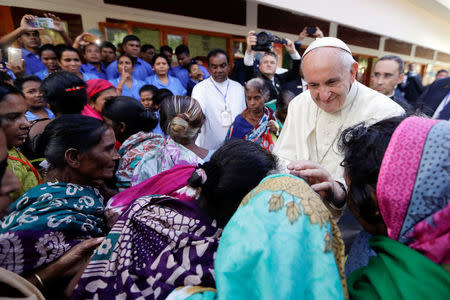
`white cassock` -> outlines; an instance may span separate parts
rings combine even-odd
[[[214,150],[220,147],[225,140],[228,130],[234,120],[246,107],[244,88],[237,82],[230,79],[220,83],[215,81],[210,77],[197,84],[192,91],[192,97],[200,103],[203,113],[207,119],[203,125],[196,141],[196,145],[210,150]],[[223,122],[224,111],[230,111],[229,120]]]
[[[309,90],[305,91],[292,100],[289,105],[287,117],[280,135],[275,145],[273,152],[283,161],[311,160],[319,163],[331,174],[332,178],[344,184],[344,169],[340,165],[343,159],[343,155],[338,148],[339,139],[343,130],[364,121],[367,127],[381,120],[400,115],[404,113],[403,108],[386,96],[371,89],[356,81],[352,85],[349,93],[341,110],[332,114],[325,112],[316,105],[312,98]]]

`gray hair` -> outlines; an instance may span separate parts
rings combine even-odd
[[[246,91],[252,88],[256,90],[262,94],[263,98],[268,98],[270,95],[270,89],[267,83],[261,78],[254,78],[246,82],[245,89]]]
[[[374,66],[380,61],[388,60],[392,60],[396,62],[397,62],[399,71],[399,74],[402,74],[404,71],[404,64],[403,60],[399,57],[394,55],[386,55],[378,59]]]

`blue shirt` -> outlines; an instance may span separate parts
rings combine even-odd
[[[121,96],[128,96],[140,101],[140,96],[139,91],[142,86],[146,84],[144,81],[138,80],[133,78],[133,80],[131,88],[129,88],[124,84]],[[111,80],[108,81],[116,87],[117,87],[121,79],[121,77]]]
[[[135,66],[134,65],[134,70],[132,74],[133,78],[138,80],[145,81],[145,78],[152,75],[153,74],[153,70],[150,64],[139,58],[137,58],[137,62]],[[106,75],[108,80],[116,79],[116,78],[120,77],[120,74],[117,69],[117,60],[116,60],[106,67]]]
[[[159,89],[163,88],[168,89],[175,95],[186,95],[187,91],[186,90],[182,85],[181,83],[176,77],[168,76],[169,80],[167,85],[164,85],[155,73],[154,75],[147,77],[146,80],[147,83],[153,85]]]
[[[25,116],[28,121],[37,120],[35,119],[40,119],[40,118],[30,111],[26,111]],[[48,118],[51,119],[55,118],[55,116],[51,110],[45,107],[44,108],[48,115]]]
[[[164,137],[166,137],[165,133],[163,132],[161,127],[160,124],[160,114],[159,110],[155,112],[156,115],[158,119],[158,121],[157,125],[151,132],[162,135]]]
[[[190,79],[188,69],[180,66],[178,66],[173,69],[176,76],[180,81],[185,89],[186,88],[187,88],[189,80]],[[204,74],[203,79],[210,77],[210,75],[208,71],[203,66],[199,65],[199,68],[203,73]]]
[[[47,68],[44,70],[42,70],[34,74],[34,75],[38,77],[42,80],[44,80],[49,74],[49,72]]]
[[[80,71],[83,77],[83,79],[86,83],[89,80],[93,79],[97,79],[99,78],[96,74],[90,73],[84,73],[81,69]]]
[[[32,75],[42,70],[46,69],[45,65],[43,64],[39,56],[40,55],[34,54],[32,53],[23,48],[22,49],[22,58],[24,59],[25,63],[25,75]]]
[[[81,68],[81,72],[86,73],[90,73],[94,74],[99,78],[107,80],[106,79],[106,73],[105,71],[106,69],[103,63],[101,62],[100,61],[100,66],[101,72],[98,72],[97,68],[91,64],[87,63],[88,64],[82,64]]]

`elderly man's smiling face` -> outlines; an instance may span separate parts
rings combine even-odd
[[[334,113],[340,110],[343,106],[348,93],[352,84],[355,80],[357,72],[358,64],[353,61],[350,54],[341,49],[330,47],[321,47],[311,51],[303,58],[302,65],[303,74],[310,90],[311,95],[316,104],[323,110],[328,113]]]

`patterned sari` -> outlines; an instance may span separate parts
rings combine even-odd
[[[386,225],[389,238],[376,236],[371,238],[369,243],[378,256],[370,258],[368,266],[354,271],[349,278],[349,289],[351,297],[369,299],[447,299],[450,294],[450,275],[445,269],[450,263],[450,122],[414,117],[410,117],[403,121],[395,131],[384,156],[377,183],[377,197],[382,217]],[[387,274],[381,279],[379,273]]]
[[[139,132],[127,138],[119,148],[118,152],[121,157],[118,169],[116,173],[117,181],[117,188],[121,191],[128,189],[131,185],[132,176],[135,169],[141,161],[145,154],[151,150],[158,149],[165,144],[165,138],[158,134],[143,132]]]
[[[147,151],[138,165],[134,170],[131,185],[134,186],[162,172],[170,169],[175,165],[189,165],[196,166],[204,161],[193,152],[182,145],[176,142],[169,137],[158,147]]]
[[[180,288],[171,293],[167,299],[344,299],[347,290],[343,270],[344,256],[344,245],[338,228],[325,205],[317,194],[302,179],[289,175],[272,175],[267,177],[244,198],[239,208],[225,227],[220,242],[215,263],[215,274],[217,291],[197,286],[191,286]]]
[[[193,202],[186,202],[167,196],[147,196],[135,200],[115,224],[105,240],[95,252],[93,258],[84,272],[73,295],[73,299],[165,299],[170,292],[178,286],[189,285],[200,285],[214,288],[214,260],[221,230],[216,226],[216,222],[210,219]]]
[[[271,109],[264,107],[264,114],[256,127],[250,124],[242,115],[242,113],[236,117],[233,123],[228,132],[226,140],[237,139],[241,139],[248,140],[254,142],[258,144],[267,150],[272,152],[274,145],[274,141],[270,132],[268,125],[269,121],[276,121],[275,115]]]
[[[103,219],[103,199],[97,190],[84,186],[60,182],[58,183],[46,183],[32,188],[10,206],[10,214],[0,221],[0,266],[6,269],[19,274],[53,262],[74,246],[85,239],[105,235],[105,223]]]

